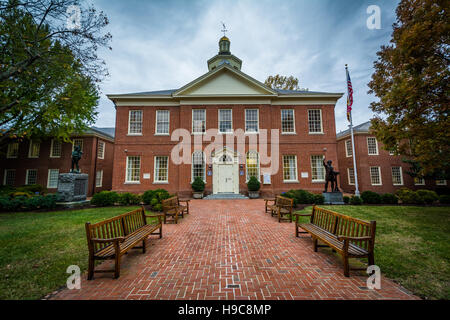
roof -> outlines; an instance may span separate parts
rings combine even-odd
[[[366,122],[354,127],[353,128],[354,133],[369,133],[371,125],[371,123],[372,122],[368,121]],[[350,135],[350,129],[344,131],[342,131],[337,134],[337,139]]]
[[[113,127],[108,127],[100,128],[93,126],[94,127],[90,127],[88,131],[84,134],[95,134],[95,133],[103,136],[107,138],[114,139],[115,137],[115,128]]]

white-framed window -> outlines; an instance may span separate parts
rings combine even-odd
[[[367,140],[368,151],[368,155],[378,155],[378,145],[377,141],[375,137],[368,137]]]
[[[79,146],[80,147],[80,151],[82,151],[83,153],[84,141],[83,139],[74,139],[72,147],[72,152],[75,148],[75,146]]]
[[[40,152],[40,143],[38,142],[30,141],[29,147],[28,158],[39,158]]]
[[[206,174],[205,169],[206,171],[206,165],[205,156],[203,152],[201,151],[195,151],[192,156],[192,182],[198,177],[200,177],[205,183],[206,181]]]
[[[143,125],[142,127],[143,119],[143,111],[141,110],[130,110],[129,113],[129,117],[128,134],[131,135],[142,135],[142,131]]]
[[[447,184],[447,180],[446,180],[438,179],[440,180],[436,180],[436,185],[439,186],[446,186]]]
[[[284,182],[298,182],[297,165],[297,156],[293,155],[287,155],[283,156],[283,178]]]
[[[7,149],[7,158],[11,159],[12,158],[18,158],[19,147],[19,143],[17,142],[12,142],[14,143],[9,143]]]
[[[105,147],[106,145],[104,141],[100,141],[99,139],[98,143],[98,147],[97,156],[99,159],[104,159],[105,155]]]
[[[219,133],[229,133],[233,132],[232,109],[220,109],[219,112]]]
[[[140,181],[141,161],[141,157],[139,156],[128,156],[126,166],[127,164],[126,179],[126,183],[139,183]]]
[[[58,188],[59,169],[49,169],[48,171],[48,175],[47,188],[50,189],[54,189]]]
[[[414,183],[416,186],[420,186],[425,185],[425,179],[422,177],[415,177],[414,179]]]
[[[323,164],[324,159],[324,155],[314,155],[312,156],[311,157],[311,161],[312,181],[315,182],[324,182],[325,180],[325,168]]]
[[[247,153],[246,160],[246,180],[249,181],[249,179],[253,176],[257,178],[259,182],[260,180],[260,167],[259,156],[258,152],[254,151],[250,151]]]
[[[157,110],[156,113],[156,130],[155,134],[158,135],[169,135],[170,123],[170,111],[168,110]]]
[[[389,153],[390,156],[394,156],[395,155],[395,151],[390,150]]]
[[[193,109],[192,112],[192,133],[197,134],[202,134],[206,132],[206,110],[204,109]]]
[[[169,157],[167,156],[157,156],[155,157],[154,166],[155,166],[154,171],[154,182],[157,183],[168,183],[168,173]]]
[[[33,185],[37,184],[37,170],[35,169],[28,169],[27,168],[26,173],[25,185]]]
[[[16,171],[15,169],[5,169],[4,174],[4,179],[3,184],[7,186],[13,186],[15,185]]]
[[[246,109],[245,112],[245,132],[248,133],[258,133],[259,131],[259,109]]]
[[[295,129],[295,114],[293,109],[284,109],[282,110],[281,111],[281,130],[282,134],[295,134],[296,130]]]
[[[381,172],[381,171],[380,167],[370,167],[370,172],[371,184],[375,186],[380,185],[382,185]]]
[[[348,182],[349,185],[355,185],[355,175],[354,168],[347,168]]]
[[[311,134],[323,133],[322,114],[322,110],[320,109],[310,109],[312,110],[308,110],[308,114],[309,132]]]
[[[102,187],[103,177],[103,170],[100,170],[96,172],[96,187]]]
[[[352,157],[353,153],[352,145],[351,140],[346,140],[345,143],[346,153],[346,157]]]
[[[403,182],[402,167],[393,167],[391,168],[393,185],[398,186],[400,186],[404,184]]]
[[[51,141],[50,153],[50,157],[53,158],[57,158],[61,157],[62,151],[62,145],[61,141],[53,139]]]

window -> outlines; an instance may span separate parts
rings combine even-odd
[[[4,173],[4,180],[3,184],[9,186],[14,186],[15,184],[16,170],[14,169],[6,169]]]
[[[245,132],[250,133],[254,133],[259,132],[259,110],[257,109],[249,109],[245,110]]]
[[[348,181],[349,185],[355,185],[355,175],[354,168],[349,168],[347,169],[348,177]]]
[[[25,185],[35,185],[37,182],[37,170],[35,169],[28,169],[26,172],[26,178]]]
[[[447,181],[445,180],[436,180],[436,185],[439,186],[445,186],[447,185]]]
[[[55,189],[58,187],[59,169],[49,169],[48,172],[48,177],[47,188],[51,189]]]
[[[378,155],[378,146],[376,138],[372,137],[368,137],[367,139],[368,151],[368,155]]]
[[[393,185],[403,185],[402,167],[392,167],[391,169],[392,173],[392,177]]]
[[[219,132],[222,133],[231,133],[233,129],[232,122],[232,110],[230,109],[222,110],[224,109],[220,110],[219,111]]]
[[[15,142],[13,143],[8,144],[7,151],[7,158],[18,158],[19,144],[20,143]]]
[[[96,172],[96,187],[102,187],[103,175],[103,170],[101,170]]]
[[[131,135],[142,135],[142,127],[143,111],[141,110],[130,110],[129,113],[129,123],[128,134]]]
[[[294,113],[294,109],[291,109],[287,110],[281,110],[281,129],[282,133],[286,134],[295,133]]]
[[[251,151],[247,153],[246,161],[247,173],[246,179],[247,177],[247,182],[253,176],[260,180],[260,173],[259,158],[259,154],[255,151]]]
[[[74,139],[72,148],[72,152],[75,148],[75,146],[79,146],[81,151],[83,151],[83,139]]]
[[[297,157],[294,155],[286,155],[288,156],[283,156],[283,178],[285,182],[296,182],[298,181],[297,174]]]
[[[37,142],[30,141],[28,157],[31,158],[39,158],[40,150],[40,144],[41,143]]]
[[[56,140],[52,139],[54,140],[51,140],[51,144],[50,157],[53,158],[57,158],[61,157],[62,149],[62,144],[60,141]]]
[[[370,167],[370,172],[371,184],[374,185],[382,185],[381,176],[381,174],[380,167]]]
[[[195,133],[205,133],[206,131],[206,110],[194,109],[192,111],[192,132]]]
[[[351,140],[346,140],[345,144],[346,148],[346,157],[352,157],[353,153],[352,145]]]
[[[421,178],[417,177],[415,178],[414,179],[414,184],[418,186],[419,185],[425,185],[425,179],[420,177]]]
[[[395,154],[395,151],[389,151],[389,155],[392,156],[396,155]]]
[[[159,135],[169,135],[170,112],[171,111],[165,110],[157,110],[156,113],[156,134]]]
[[[98,144],[98,150],[97,155],[99,159],[104,159],[105,153],[105,142],[101,141],[99,141]]]
[[[156,157],[155,158],[155,171],[154,175],[155,179],[154,182],[159,183],[167,183],[168,181],[168,157],[166,156],[158,156]]]
[[[321,182],[325,181],[325,168],[323,164],[324,156],[320,155],[312,155],[311,158],[312,179],[313,182]]]
[[[192,158],[192,181],[193,181],[198,177],[199,177],[204,181],[206,181],[205,166],[206,168],[205,161],[205,157],[203,152],[201,151],[197,151],[193,153]]]
[[[322,120],[322,111],[319,109],[314,109],[312,110],[308,110],[309,134],[310,133],[323,133]]]
[[[127,166],[126,179],[126,183],[136,183],[140,182],[141,157],[137,156],[130,156],[128,157],[127,158]]]

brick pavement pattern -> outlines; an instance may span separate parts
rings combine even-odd
[[[383,277],[380,290],[369,290],[366,286],[367,275],[353,270],[350,278],[344,278],[340,258],[327,249],[320,248],[318,253],[313,252],[312,242],[309,236],[295,237],[293,223],[280,223],[264,211],[264,200],[193,200],[191,204],[191,214],[187,216],[176,225],[163,225],[163,239],[151,238],[148,241],[149,246],[145,255],[139,250],[134,251],[123,258],[120,278],[116,280],[112,278],[112,274],[96,274],[93,281],[87,281],[83,274],[80,290],[63,289],[51,299],[136,299],[191,300],[220,299],[237,300],[258,299],[262,300],[293,299],[419,299],[398,285]],[[111,268],[112,262],[106,261],[99,268]]]

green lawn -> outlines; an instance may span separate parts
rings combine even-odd
[[[375,245],[375,262],[380,268],[383,275],[394,280],[422,298],[437,299],[450,299],[450,207],[413,207],[407,206],[403,207],[373,206],[322,206],[335,211],[365,220],[377,220],[377,227]],[[311,212],[311,206],[300,212]]]
[[[103,208],[72,211],[62,211],[46,213],[20,213],[0,214],[0,299],[38,299],[42,297],[65,284],[68,276],[65,271],[69,265],[78,265],[82,271],[87,270],[87,246],[84,223],[88,222],[94,223],[136,209],[131,207],[117,207],[115,208]]]

